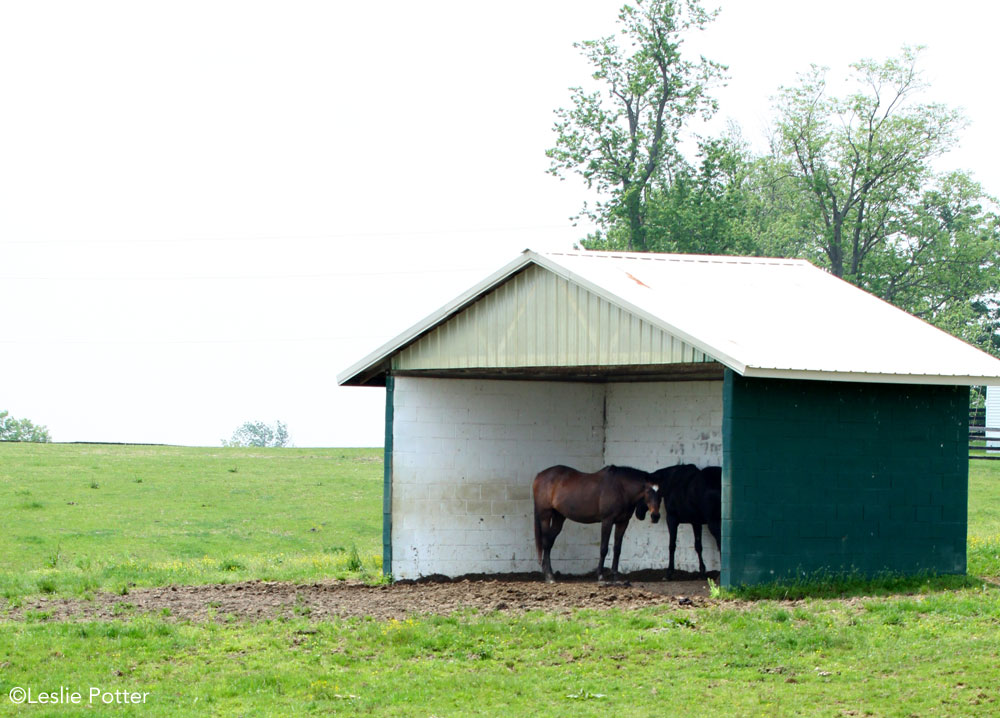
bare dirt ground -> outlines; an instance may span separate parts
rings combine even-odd
[[[306,617],[316,620],[332,618],[368,616],[384,620],[422,614],[447,614],[464,610],[518,612],[538,610],[563,613],[576,609],[634,608],[666,604],[688,607],[710,604],[708,584],[703,580],[661,581],[635,581],[630,584],[600,585],[593,580],[568,580],[548,585],[537,579],[506,579],[406,582],[381,587],[346,581],[299,584],[255,581],[242,583],[133,589],[126,595],[100,593],[91,600],[59,598],[32,598],[0,615],[17,620],[42,612],[51,620],[110,620],[140,613],[153,613],[174,620],[259,620],[283,617]]]

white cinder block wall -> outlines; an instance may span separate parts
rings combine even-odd
[[[719,464],[721,460],[722,382],[692,382],[625,384],[592,384],[561,382],[439,379],[396,377],[394,391],[392,533],[392,574],[398,579],[443,574],[528,572],[538,570],[533,531],[532,479],[541,469],[564,463],[584,471],[595,471],[609,462],[650,470],[675,463]],[[599,552],[600,526],[567,522],[553,549],[553,567],[558,572],[580,574],[595,570]],[[621,570],[666,566],[667,534],[663,521],[654,526],[647,522],[630,521],[623,548]],[[697,569],[689,527],[684,527],[678,539],[677,568]],[[718,551],[706,529],[706,562],[710,569],[718,568]]]
[[[600,467],[602,459],[603,435],[603,387],[597,384],[409,378],[397,376],[394,387],[392,491],[392,573],[395,578],[413,578],[433,574],[500,573],[534,571],[537,567],[534,544],[531,483],[538,470],[560,463],[582,467]],[[568,551],[567,557],[586,553],[582,548]],[[573,562],[573,570],[583,573],[583,562]]]

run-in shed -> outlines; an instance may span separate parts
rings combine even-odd
[[[1000,361],[801,260],[591,252],[542,254],[529,251],[337,377],[340,384],[386,386],[384,569],[395,577],[536,571],[530,486],[536,472],[559,462],[590,471],[614,462],[649,470],[678,463],[723,466],[722,553],[711,556],[716,542],[705,532],[709,568],[721,568],[722,585],[748,584],[821,571],[964,573],[966,537],[968,385],[1000,383]],[[622,570],[664,567],[668,550],[664,525],[632,522],[624,540]],[[599,530],[568,523],[552,553],[556,571],[582,573],[595,569]],[[690,533],[680,536],[679,568],[695,569]]]

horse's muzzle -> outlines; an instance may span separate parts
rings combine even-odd
[[[650,519],[653,524],[657,523],[660,517],[660,513],[651,513],[650,515]]]

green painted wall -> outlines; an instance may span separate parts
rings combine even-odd
[[[882,572],[913,573],[926,570],[941,573],[964,573],[966,569],[968,478],[968,387],[959,387],[749,379],[727,370],[724,380],[722,586],[753,584],[829,571],[874,574]]]

